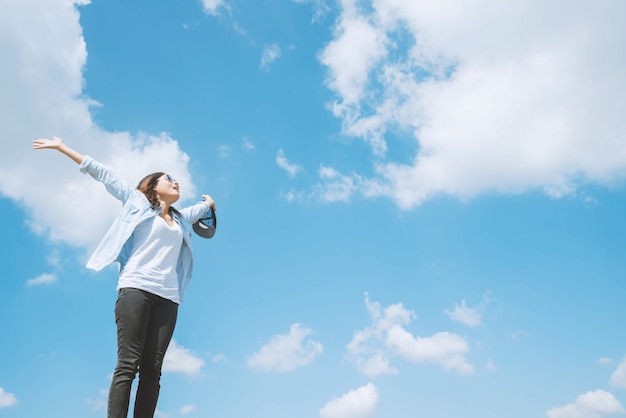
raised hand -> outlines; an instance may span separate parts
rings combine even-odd
[[[202,195],[204,201],[208,203],[210,207],[214,210],[216,209],[214,200],[212,199],[210,195]]]
[[[54,149],[59,150],[64,144],[63,139],[53,136],[52,139],[38,139],[33,141],[33,149]]]
[[[84,158],[82,154],[71,148],[66,145],[62,139],[54,136],[50,139],[38,139],[33,141],[33,150],[44,149],[53,149],[58,151],[66,155],[78,164],[81,164]]]

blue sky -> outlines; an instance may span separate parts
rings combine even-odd
[[[600,418],[626,415],[625,247],[626,102],[624,1],[551,1],[285,0],[187,0],[171,1],[3,0],[0,4],[0,113],[0,207],[3,213],[1,265],[0,417],[103,417],[116,352],[114,317],[116,267],[94,273],[83,266],[119,209],[118,203],[60,153],[31,150],[32,139],[60,136],[71,146],[116,168],[131,184],[155,169],[168,172],[181,182],[182,204],[195,202],[206,192],[216,199],[219,223],[213,240],[194,239],[195,271],[165,363],[157,417],[272,418],[502,418]]]

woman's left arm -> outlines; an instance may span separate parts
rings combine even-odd
[[[216,209],[214,200],[212,199],[210,195],[202,195],[203,201],[199,202],[194,205],[186,207],[180,210],[182,217],[189,223],[193,223],[207,214],[211,210],[215,211]]]

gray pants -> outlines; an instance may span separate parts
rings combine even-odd
[[[115,306],[115,317],[117,328],[118,358],[109,393],[108,404],[108,418],[127,418],[129,406],[131,385],[138,371],[139,379],[134,409],[134,418],[153,418],[160,389],[161,370],[164,356],[173,334],[177,318],[178,304],[145,291],[131,288],[121,288]]]

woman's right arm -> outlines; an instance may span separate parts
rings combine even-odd
[[[64,143],[62,139],[54,136],[53,135],[52,139],[38,139],[33,141],[33,150],[42,149],[55,149],[64,154],[80,165],[84,159],[84,155],[71,148]]]

